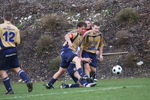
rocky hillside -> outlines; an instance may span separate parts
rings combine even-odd
[[[21,31],[22,44],[18,47],[19,51],[19,56],[21,65],[27,71],[34,81],[41,81],[49,79],[52,75],[58,69],[59,63],[59,55],[62,45],[64,41],[64,36],[69,30],[73,29],[78,21],[83,21],[89,19],[93,21],[97,21],[101,23],[101,31],[103,34],[106,41],[106,45],[104,49],[105,53],[128,51],[130,53],[122,55],[105,56],[105,61],[98,65],[98,78],[104,79],[108,78],[119,77],[133,77],[150,76],[150,54],[148,51],[150,47],[150,0],[0,0],[0,22],[2,22],[2,15],[7,11],[11,11],[14,15],[14,23]],[[112,67],[117,64],[121,65],[123,68],[123,73],[118,76],[113,75],[111,72]],[[141,66],[136,64],[141,61],[144,63]]]

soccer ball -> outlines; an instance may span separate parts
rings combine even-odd
[[[121,74],[122,72],[122,67],[119,65],[115,65],[112,69],[112,73],[117,74]]]

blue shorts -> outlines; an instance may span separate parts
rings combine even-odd
[[[92,59],[92,63],[91,61],[90,66],[95,67],[96,69],[97,65],[97,58],[95,53],[92,53],[84,51],[82,53],[82,57],[85,58],[91,58]],[[84,64],[89,62],[83,62]]]
[[[72,61],[75,56],[77,56],[71,49],[67,48],[66,48],[62,50],[61,55],[61,62],[60,66],[63,68],[68,68],[69,65]]]
[[[77,70],[76,69],[75,64],[71,63],[68,67],[67,72],[68,70],[68,73],[74,82],[77,83],[78,79],[74,76],[74,74]]]
[[[17,52],[16,48],[10,48],[8,49],[0,50],[0,70],[6,70],[19,67],[19,63],[18,59]]]

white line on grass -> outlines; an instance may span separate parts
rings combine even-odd
[[[65,92],[57,93],[59,92],[53,93],[37,94],[33,95],[28,94],[24,96],[14,96],[7,98],[0,98],[0,100],[6,100],[17,99],[24,98],[35,97],[39,97],[49,95],[55,95],[68,94],[77,93],[81,93],[95,91],[105,91],[119,89],[124,88],[121,86],[117,87],[113,87],[101,88],[96,89],[96,88],[88,90],[84,90],[86,89],[82,90],[75,91],[69,92],[71,91],[67,92]],[[138,86],[140,85],[136,86],[125,86],[128,88],[132,88],[141,87],[143,86]]]

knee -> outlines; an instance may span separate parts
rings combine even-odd
[[[15,71],[17,73],[22,70],[21,69],[19,66],[18,68],[14,68],[13,71]]]
[[[80,58],[76,56],[73,60],[76,64],[77,63],[81,62],[81,59]]]
[[[66,69],[59,69],[58,73],[61,74],[65,73],[66,71]]]
[[[8,75],[6,72],[7,71],[0,71],[0,75],[3,79],[9,76]]]

